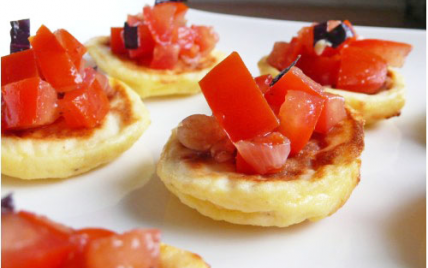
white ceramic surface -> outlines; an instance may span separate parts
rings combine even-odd
[[[162,228],[164,242],[196,252],[214,267],[230,268],[243,267],[327,267],[331,268],[348,267],[425,267],[426,138],[426,32],[415,30],[357,27],[357,32],[366,37],[402,41],[412,44],[414,48],[402,70],[408,86],[408,100],[401,116],[382,122],[366,131],[366,148],[362,157],[362,170],[361,181],[344,207],[332,216],[316,223],[304,223],[286,229],[247,227],[214,221],[183,205],[167,191],[155,174],[155,165],[171,130],[186,116],[196,113],[210,113],[202,94],[189,97],[161,98],[145,101],[151,113],[152,125],[134,146],[114,162],[81,176],[66,180],[26,182],[2,176],[2,195],[13,191],[18,208],[33,211],[74,227],[99,226],[121,231],[137,227],[153,227]],[[32,21],[32,34],[42,22],[53,30],[65,27],[80,40],[85,41],[93,36],[109,34],[110,26],[121,26],[128,13],[134,14],[141,10],[144,1],[42,1],[20,0],[3,4],[0,13],[0,55],[7,55],[9,47],[9,20],[31,17]],[[306,23],[228,16],[191,10],[188,15],[189,23],[214,25],[221,38],[218,48],[227,52],[238,51],[253,74],[258,75],[257,62],[261,56],[269,53],[274,41],[288,40]]]

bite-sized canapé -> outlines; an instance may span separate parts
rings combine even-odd
[[[276,42],[271,53],[260,60],[258,64],[261,74],[270,74],[274,76],[284,69],[301,54],[301,58],[296,65],[308,76],[325,87],[326,91],[343,96],[347,104],[359,112],[368,124],[399,115],[401,110],[405,103],[405,87],[402,76],[393,68],[403,66],[405,59],[412,49],[411,45],[398,42],[374,39],[361,39],[349,21],[330,21],[322,23],[315,23],[309,27],[304,27],[299,31],[297,36],[292,38],[290,42]]]
[[[120,79],[131,87],[143,98],[154,96],[185,94],[192,94],[200,92],[197,82],[224,57],[223,53],[214,49],[219,37],[212,27],[195,25],[188,26],[185,18],[188,8],[182,1],[156,1],[154,6],[144,6],[142,13],[135,15],[129,15],[123,27],[112,27],[110,37],[95,37],[86,44],[89,53],[101,69],[111,76]]]
[[[156,229],[134,229],[121,234],[102,228],[92,228],[74,229],[52,221],[45,217],[36,215],[26,211],[15,211],[12,205],[11,196],[2,199],[2,230],[1,267],[6,268],[117,268],[121,267],[144,268],[206,268],[210,267],[198,255],[160,242],[160,231]]]
[[[85,47],[67,31],[62,28],[52,33],[45,25],[40,27],[35,36],[29,37],[29,20],[13,22],[11,54],[1,58],[2,128],[2,174],[23,179],[64,178],[83,173],[112,160],[129,148],[141,135],[150,123],[148,112],[137,94],[122,82],[105,76],[91,67],[85,67],[83,55],[86,51]],[[16,47],[23,51],[17,51]]]
[[[235,51],[207,74],[200,82],[201,89],[214,115],[192,115],[183,120],[173,132],[163,150],[157,169],[157,173],[167,188],[185,204],[214,219],[240,224],[284,227],[307,220],[317,220],[332,214],[344,204],[359,181],[360,171],[360,155],[364,146],[363,121],[345,106],[344,98],[324,91],[323,87],[305,75],[296,67],[290,66],[274,79],[269,75],[253,78]]]

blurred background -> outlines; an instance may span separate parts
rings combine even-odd
[[[192,8],[208,11],[239,15],[287,20],[304,21],[325,21],[331,19],[336,19],[340,20],[347,19],[356,25],[409,28],[426,29],[426,0],[231,0],[188,0],[188,5]]]

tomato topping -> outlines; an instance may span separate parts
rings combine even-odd
[[[127,18],[127,22],[129,26],[137,26],[143,24],[144,24],[144,19],[142,14],[140,13],[136,15],[128,15]]]
[[[59,100],[59,105],[66,122],[70,128],[94,127],[102,121],[108,112],[109,108],[109,101],[99,82],[95,77],[95,71],[91,68],[85,68],[85,79],[81,87],[65,94],[63,99]]]
[[[162,45],[166,45],[170,44],[172,37],[173,26],[174,16],[177,10],[177,6],[172,4],[161,4],[153,7],[147,6],[143,7],[143,12],[144,20],[147,24],[153,37],[156,41],[158,43]]]
[[[285,68],[289,62],[289,56],[288,52],[290,48],[291,44],[286,42],[275,42],[272,51],[269,55],[267,59],[267,62],[272,66],[279,70],[281,70]]]
[[[10,213],[2,214],[2,251],[1,266],[4,268],[60,268],[74,248],[69,239],[71,234],[63,229],[57,228],[56,224],[50,222],[46,219],[42,220],[30,213],[20,212],[18,213]]]
[[[150,68],[157,69],[173,69],[175,65],[178,61],[180,49],[178,45],[174,44],[169,44],[171,45],[156,45],[156,46],[153,53],[153,58],[150,65]]]
[[[284,101],[286,94],[288,90],[297,90],[301,91],[323,98],[322,91],[323,93],[323,87],[305,75],[300,69],[296,67],[292,67],[288,72],[267,91],[264,95],[269,104],[276,113],[278,113],[280,108]]]
[[[278,121],[275,115],[264,98],[261,92],[238,53],[234,52],[211,70],[199,83],[203,93],[215,117],[233,142],[254,138],[258,135],[262,135],[270,132],[278,126]]]
[[[111,268],[124,267],[143,268],[158,267],[159,263],[160,239],[160,234],[158,230],[135,230],[119,235],[113,235],[108,237],[95,240],[89,243],[86,258],[87,268]]]
[[[203,26],[198,26],[192,25],[192,29],[197,32],[196,33],[195,44],[199,45],[200,52],[202,55],[206,55],[210,53],[212,51],[219,39],[218,34],[214,31],[213,27]]]
[[[298,35],[298,41],[301,45],[301,49],[306,53],[304,54],[313,54],[314,52],[314,48],[313,50],[314,44],[314,39],[313,26],[308,26],[310,27],[304,27],[299,31]],[[294,61],[298,54],[296,55],[297,54],[291,56],[295,57],[291,60]],[[301,54],[303,52],[299,51],[301,52],[296,51],[295,53],[297,53]]]
[[[123,27],[112,27],[111,29],[110,46],[113,53],[118,54],[123,54],[127,53],[127,48],[126,50],[123,38]]]
[[[338,78],[337,87],[343,89],[370,94],[373,94],[379,92],[385,82],[387,74],[387,64],[382,58],[368,51],[355,47],[348,47],[343,49],[341,55],[341,60]]]
[[[77,68],[81,65],[82,58],[85,53],[86,53],[87,49],[72,35],[67,31],[63,29],[58,29],[58,30],[54,32],[54,34],[58,40],[59,42],[66,51]]]
[[[340,59],[339,55],[331,57],[318,56],[310,55],[302,55],[300,59],[297,63],[296,66],[300,68],[306,75],[318,83],[322,85],[326,85],[335,86],[337,81],[338,74],[340,65]]]
[[[82,82],[82,78],[71,58],[55,36],[48,28],[42,25],[39,29],[34,37],[29,40],[33,48],[39,68],[45,80],[51,84],[58,92],[64,92],[72,90],[79,84]]]
[[[48,83],[42,80],[38,77],[32,77],[34,78],[29,78],[5,85],[1,88],[2,96],[2,130],[17,129],[22,129],[29,128],[52,123],[58,118],[57,105],[57,94],[54,88]]]
[[[263,136],[259,136],[250,140],[242,140],[235,143],[240,156],[247,163],[252,167],[256,173],[262,175],[280,169],[284,166],[290,152],[290,141],[279,132],[273,132]],[[242,168],[242,171],[248,172],[245,164],[237,167],[238,173]]]
[[[315,127],[315,132],[326,134],[336,125],[343,120],[347,116],[345,108],[345,99],[341,96],[325,92],[324,94],[326,97],[323,108],[317,123]]]
[[[264,75],[257,77],[254,79],[257,84],[259,88],[262,93],[263,94],[267,92],[269,90],[271,82],[272,82],[272,76],[269,74],[265,75]]]
[[[305,92],[296,90],[288,90],[284,102],[281,107],[278,116],[281,122],[279,130],[283,135],[290,139],[291,143],[291,155],[297,154],[308,142],[313,132],[322,111],[324,103],[324,98],[316,95],[309,94]]]
[[[183,27],[178,27],[174,30],[172,38],[172,42],[179,45],[182,50],[187,50],[191,49],[195,42],[196,37],[197,33],[194,29],[187,27],[181,26]]]
[[[383,59],[389,65],[393,67],[402,67],[404,63],[405,59],[412,49],[412,46],[408,44],[398,42],[381,40],[371,39],[366,39],[362,40],[358,40],[352,43],[351,46],[360,48],[375,54]]]
[[[39,76],[37,66],[33,49],[30,49],[15,53],[2,57],[1,58],[1,86],[2,86],[24,79]]]
[[[130,49],[128,50],[130,59],[131,58],[135,58],[142,57],[151,56],[156,43],[155,42],[147,25],[143,24],[139,24],[141,25],[138,25],[138,37],[139,47],[136,49]]]

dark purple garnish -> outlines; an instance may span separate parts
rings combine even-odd
[[[139,44],[138,39],[138,26],[129,26],[128,23],[125,23],[124,28],[124,39],[125,47],[128,49],[134,49],[138,48]]]
[[[327,26],[328,28],[327,22],[322,22],[324,23],[320,23],[314,26],[314,32],[313,30],[314,37],[314,41],[313,45],[315,46],[316,43],[320,40],[327,39]]]
[[[318,24],[314,26],[314,41],[313,45],[315,46],[317,42],[321,40],[325,40],[331,43],[332,47],[335,48],[339,46],[347,39],[354,36],[353,32],[352,31],[345,23],[341,22],[340,24],[330,31],[326,30],[328,29],[328,22],[324,22]]]
[[[8,194],[8,195],[2,198],[1,201],[1,210],[2,214],[5,213],[9,213],[14,211],[14,205],[13,201],[12,194]]]
[[[155,5],[156,5],[168,2],[187,2],[187,0],[155,0]]]
[[[271,87],[285,75],[292,67],[296,65],[298,61],[301,57],[301,55],[298,55],[295,61],[290,64],[290,66],[289,66],[283,70],[274,78],[273,79],[269,86]]]
[[[28,19],[23,19],[25,20],[11,21],[10,23],[12,28],[11,29],[10,34],[11,36],[10,53],[13,53],[29,49],[30,47],[30,43],[28,39],[30,36],[30,20]]]

